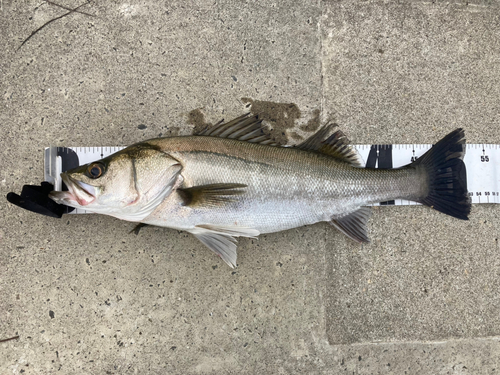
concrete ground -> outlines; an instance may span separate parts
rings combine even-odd
[[[22,210],[2,200],[0,206],[0,340],[17,337],[0,343],[0,374],[298,374],[493,374],[500,371],[500,271],[499,240],[500,206],[475,205],[468,223],[450,218],[422,206],[375,208],[369,227],[372,243],[360,247],[324,223],[240,241],[238,267],[233,271],[187,233],[148,227],[137,236],[128,234],[134,225],[105,216],[82,215],[51,219]],[[0,2],[0,95],[0,166],[1,195],[20,191],[23,184],[39,184],[43,175],[43,150],[47,145],[88,146],[125,145],[153,137],[190,134],[194,127],[231,118],[250,110],[263,116],[274,129],[273,135],[282,142],[296,143],[329,119],[337,122],[354,143],[432,143],[457,126],[465,128],[468,143],[500,143],[500,5],[495,1],[281,1],[93,1],[59,0],[62,6],[88,14],[72,12],[45,1],[4,1]]]

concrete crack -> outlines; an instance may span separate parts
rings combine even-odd
[[[47,1],[47,3],[53,5],[58,6],[64,9],[69,10],[69,12],[63,14],[50,20],[32,32],[21,44],[17,49],[17,51],[25,44],[36,34],[44,28],[53,22],[62,18],[72,13],[79,13],[94,17],[95,15],[90,14],[85,12],[79,11],[79,8],[89,3],[87,2],[86,2],[73,9],[54,3],[50,1]]]

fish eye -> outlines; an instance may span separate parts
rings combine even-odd
[[[87,176],[94,179],[98,178],[102,176],[104,172],[104,165],[100,163],[92,163],[87,169]]]

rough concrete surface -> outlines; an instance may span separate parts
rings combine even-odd
[[[0,343],[0,374],[213,374],[217,373],[272,374],[488,374],[498,372],[500,355],[499,282],[499,206],[475,205],[469,222],[460,222],[423,207],[385,207],[374,210],[369,229],[372,242],[359,247],[324,223],[240,241],[238,267],[232,270],[188,234],[161,228],[144,228],[137,237],[128,233],[134,225],[99,215],[65,215],[60,221],[23,211],[3,200],[0,205],[0,340],[17,337]],[[453,128],[464,126],[469,143],[500,143],[500,131],[496,123],[500,109],[500,8],[497,2],[351,1],[115,1],[109,2],[61,0],[60,5],[86,13],[70,12],[48,1],[7,1],[0,2],[0,77],[1,109],[0,192],[20,191],[23,184],[39,184],[43,175],[43,148],[49,145],[74,146],[124,145],[158,136],[190,134],[193,128],[231,118],[251,108],[274,126],[273,137],[293,144],[314,131],[322,121],[336,120],[355,143],[432,143]]]

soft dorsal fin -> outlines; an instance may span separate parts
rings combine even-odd
[[[273,146],[279,145],[264,132],[265,127],[262,124],[262,120],[259,119],[257,115],[250,116],[250,112],[233,120],[226,123],[220,122],[213,126],[205,129],[194,135],[203,136],[207,136],[234,139],[254,143]]]
[[[358,153],[353,146],[349,144],[349,141],[343,132],[338,129],[328,136],[336,126],[334,125],[326,125],[308,139],[296,146],[297,147],[304,150],[314,151],[326,154],[338,160],[346,162],[357,167],[363,167]]]

